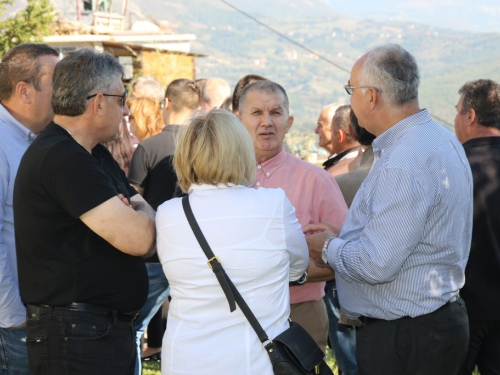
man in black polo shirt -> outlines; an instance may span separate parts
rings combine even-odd
[[[186,79],[178,79],[173,81],[168,85],[165,95],[165,128],[158,134],[145,140],[139,144],[132,158],[129,171],[130,182],[152,207],[156,210],[159,205],[173,197],[177,182],[177,177],[172,165],[172,159],[175,149],[175,140],[178,132],[188,119],[198,107],[200,95],[200,91],[193,81]],[[157,255],[155,255],[146,261],[149,279],[149,292],[148,297],[139,317],[134,324],[136,331],[138,345],[148,323],[157,312],[169,294],[168,284]],[[140,360],[135,373],[140,375]]]
[[[478,80],[466,83],[459,91],[460,98],[456,107],[455,129],[457,137],[463,145],[472,170],[474,199],[473,229],[470,253],[465,272],[466,282],[460,293],[466,304],[469,319],[470,341],[466,360],[459,374],[470,375],[477,364],[480,374],[500,374],[500,301],[498,297],[500,293],[500,135],[500,84],[490,80]]]
[[[148,290],[147,272],[142,257],[151,254],[155,238],[154,212],[129,184],[125,176],[102,143],[113,139],[117,136],[122,116],[129,114],[125,102],[126,94],[121,79],[124,71],[115,58],[108,54],[86,49],[71,53],[57,64],[54,72],[52,100],[55,116],[54,120],[30,146],[21,161],[14,190],[14,205],[20,292],[22,300],[27,306],[28,337],[27,342],[31,374],[133,374],[136,355],[132,323],[147,296]]]

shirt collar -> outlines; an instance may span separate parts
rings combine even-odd
[[[232,183],[228,183],[227,185],[223,184],[212,185],[208,184],[193,184],[189,187],[188,191],[188,195],[189,194],[194,191],[202,191],[209,190],[222,189],[226,189],[236,187],[244,187],[240,185],[236,185]]]
[[[19,131],[24,139],[30,143],[36,138],[36,135],[27,128],[11,115],[9,111],[0,103],[0,117],[3,118],[9,123],[13,124],[17,130],[18,131]]]
[[[262,170],[263,173],[268,177],[274,173],[284,162],[286,160],[287,154],[284,148],[284,146],[281,151],[275,156],[270,159],[269,159],[262,163],[258,164],[257,165],[257,169],[258,171]]]
[[[383,133],[374,139],[373,143],[372,143],[374,155],[378,157],[388,148],[394,144],[406,133],[417,126],[421,124],[432,120],[426,108],[417,113],[406,118],[397,123],[388,129]]]

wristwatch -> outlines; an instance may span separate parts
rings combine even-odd
[[[298,279],[294,281],[289,283],[289,286],[300,286],[305,284],[307,280],[307,272],[305,271],[302,276]]]
[[[325,264],[329,264],[328,263],[327,253],[328,247],[330,243],[335,237],[329,237],[325,242],[322,249],[322,253],[321,255],[322,259]]]

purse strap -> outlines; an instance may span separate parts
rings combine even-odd
[[[209,266],[215,274],[224,292],[229,304],[231,313],[235,310],[235,302],[236,302],[254,330],[259,338],[263,347],[265,347],[264,343],[267,341],[272,342],[248,306],[243,298],[226,273],[219,259],[214,254],[204,236],[193,214],[189,200],[189,195],[187,195],[182,198],[182,203],[184,211],[190,226],[202,249],[207,257]]]

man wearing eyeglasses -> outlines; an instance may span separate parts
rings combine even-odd
[[[69,54],[55,66],[53,78],[52,102],[55,115],[54,119],[28,149],[21,162],[14,189],[14,205],[20,292],[22,300],[27,306],[27,344],[31,374],[65,374],[72,373],[133,374],[136,352],[132,325],[147,296],[148,290],[147,272],[142,257],[151,254],[155,240],[154,212],[129,184],[124,174],[105,147],[100,144],[116,138],[122,117],[128,114],[125,90],[121,81],[123,69],[112,55],[85,49]]]
[[[374,164],[355,197],[340,234],[329,225],[313,225],[305,229],[326,231],[309,236],[310,255],[317,261],[329,264],[335,271],[340,304],[347,317],[362,321],[356,332],[356,357],[360,374],[402,374],[451,375],[457,373],[466,356],[469,338],[467,313],[458,293],[464,282],[464,270],[468,258],[472,227],[472,176],[464,150],[454,135],[432,120],[426,109],[420,110],[418,99],[419,71],[414,57],[399,45],[385,45],[371,50],[354,64],[346,90],[351,96],[351,106],[361,126],[377,137],[373,142]]]

